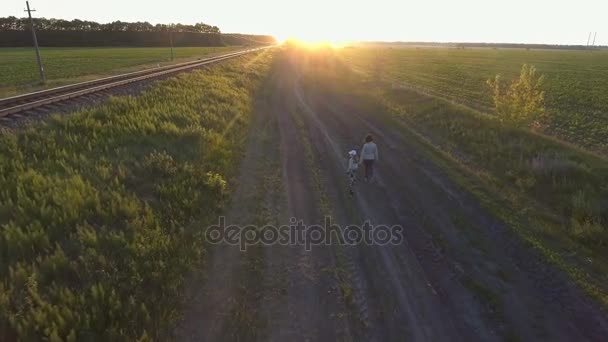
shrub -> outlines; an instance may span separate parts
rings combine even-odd
[[[511,82],[508,86],[503,83],[500,75],[496,75],[494,79],[487,80],[487,83],[493,93],[493,99],[496,112],[501,122],[510,125],[523,126],[538,125],[545,121],[544,91],[542,89],[544,81],[544,76],[537,75],[535,67],[524,64],[521,69],[520,76]]]

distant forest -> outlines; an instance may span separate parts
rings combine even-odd
[[[102,24],[96,22],[76,19],[70,21],[61,19],[33,18],[36,30],[43,31],[74,31],[97,32],[164,32],[169,30],[170,25],[166,24],[159,24],[153,25],[148,22],[129,22],[115,21],[110,23]],[[8,17],[0,17],[0,31],[24,31],[29,29],[29,18]],[[173,24],[172,31],[177,32],[212,33],[221,33],[217,26],[213,26],[203,23],[198,23],[194,25],[187,25],[179,24]]]
[[[234,34],[222,34],[218,27],[202,23],[192,25],[176,24],[159,24],[153,25],[147,22],[128,22],[116,21],[104,24],[76,19],[72,20],[35,18],[34,23],[38,38],[39,45],[45,47],[95,47],[108,46],[153,47],[175,46],[187,47],[227,46],[234,45],[246,46],[275,44],[276,40],[271,36]],[[32,45],[29,18],[3,17],[0,20],[0,47],[26,47]]]

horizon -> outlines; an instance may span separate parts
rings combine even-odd
[[[204,5],[192,0],[176,0],[169,4],[151,4],[140,1],[126,3],[116,0],[82,3],[75,0],[57,0],[52,3],[30,0],[30,7],[36,10],[33,16],[68,20],[79,19],[105,23],[115,21],[137,22],[193,24],[197,22],[218,26],[222,32],[232,33],[272,35],[280,41],[295,37],[304,41],[412,43],[438,43],[575,45],[587,46],[587,39],[591,31],[590,46],[597,31],[595,46],[608,46],[608,22],[602,19],[602,13],[608,12],[608,5],[599,0],[582,0],[576,3],[576,7],[544,0],[529,5],[523,0],[515,0],[508,4],[500,3],[490,4],[480,0],[467,0],[455,3],[439,0],[420,2],[398,2],[394,0],[379,0],[374,4],[337,0],[330,3],[312,0],[306,3],[274,0],[263,0],[253,3],[235,0]],[[24,1],[11,0],[0,4],[0,16],[26,17]]]

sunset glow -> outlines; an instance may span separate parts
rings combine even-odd
[[[169,2],[155,2],[108,0],[101,2],[81,2],[74,0],[59,0],[49,1],[33,0],[29,3],[37,9],[36,16],[67,19],[77,18],[101,22],[122,21],[147,21],[151,23],[177,23],[191,24],[203,22],[218,26],[226,33],[270,34],[283,41],[290,37],[295,37],[308,42],[328,41],[332,42],[357,41],[484,42],[586,44],[589,32],[597,32],[596,46],[608,44],[608,21],[604,19],[608,9],[608,3],[604,0],[581,0],[575,3],[563,1],[540,0],[536,1],[514,0],[506,2],[474,0],[451,1],[443,0],[414,1],[408,0],[347,1],[343,0],[323,1],[319,0],[301,1],[270,0],[250,1],[231,0],[216,2],[203,2],[191,0],[176,0]],[[0,1],[0,13],[7,16],[23,16],[24,1],[19,0]]]

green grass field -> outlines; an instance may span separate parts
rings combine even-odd
[[[170,62],[170,48],[41,48],[41,56],[48,80],[48,86],[59,85],[105,76],[127,71],[131,71]],[[36,89],[36,85],[39,81],[39,76],[34,48],[0,48],[0,97],[8,96],[25,91]],[[240,47],[182,47],[174,49],[175,62],[207,56],[212,54],[226,52]]]
[[[189,73],[162,81],[138,96],[114,97],[102,105],[30,125],[26,129],[0,134],[0,302],[0,340],[43,340],[62,341],[91,340],[126,341],[165,340],[159,336],[176,318],[184,279],[204,254],[202,229],[215,219],[224,202],[228,188],[247,135],[254,92],[266,76],[272,54],[267,51],[244,56],[214,66],[206,70]]]
[[[497,74],[502,74],[507,81],[517,76],[523,63],[531,64],[537,67],[539,73],[545,75],[546,107],[552,119],[547,132],[562,139],[604,154],[608,153],[608,74],[608,51],[529,50],[519,49],[488,49],[406,48],[355,48],[342,50],[341,55],[356,69],[389,80],[397,86],[408,85],[418,90],[488,112],[492,111],[492,97],[485,81]]]

